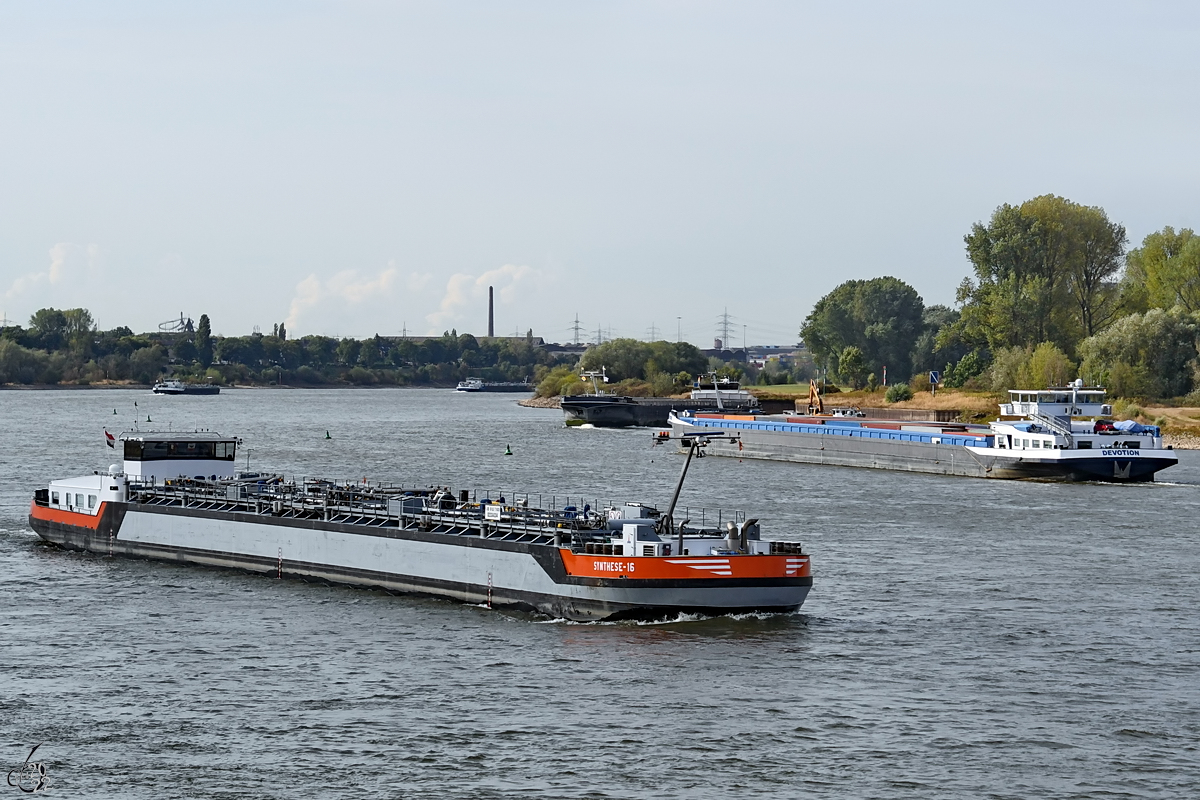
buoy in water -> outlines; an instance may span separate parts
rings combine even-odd
[[[506,445],[506,449],[504,455],[513,455],[510,445]]]
[[[113,414],[115,415],[117,414],[117,410],[115,409],[114,408]]]
[[[147,415],[147,420],[146,420],[148,423],[152,421],[149,415]]]
[[[332,438],[329,431],[327,430],[324,438],[328,440]]]

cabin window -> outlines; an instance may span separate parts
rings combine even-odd
[[[1092,441],[1078,441],[1077,444],[1077,449],[1092,449]]]
[[[97,500],[97,495],[88,495],[88,507],[90,510],[94,510],[96,506]]]
[[[80,508],[82,508],[84,504],[83,494],[78,492],[75,496],[75,505]]]
[[[1042,443],[1040,439],[1034,439],[1033,438],[1032,443],[1033,448],[1040,448]]]
[[[51,500],[52,504],[56,505],[60,505],[60,492],[51,492]]]
[[[1123,443],[1124,447],[1127,449],[1133,449],[1135,450],[1140,449],[1140,440],[1138,441],[1127,441]]]
[[[148,461],[184,459],[225,460],[234,460],[235,446],[234,442],[156,441],[141,442],[137,441],[125,441],[125,459],[130,460]]]
[[[1029,439],[1022,439],[1022,446],[1023,448],[1027,448],[1031,447]]]

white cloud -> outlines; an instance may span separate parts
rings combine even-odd
[[[16,278],[5,292],[4,297],[9,300],[18,299],[45,284],[50,287],[61,286],[66,290],[99,277],[103,267],[101,248],[96,244],[80,245],[64,242],[53,245],[48,252],[50,263],[46,269],[33,272]],[[65,298],[57,298],[52,292],[50,297],[44,299],[50,302],[63,302]],[[73,296],[75,292],[67,291],[66,296]]]
[[[357,269],[344,270],[323,281],[314,272],[297,284],[286,321],[287,327],[295,332],[305,318],[313,316],[312,312],[322,306],[336,304],[343,310],[362,306],[371,302],[393,300],[401,288],[411,292],[419,292],[428,284],[432,275],[414,272],[403,278],[394,261],[389,261],[387,267],[374,275],[362,275]]]
[[[527,265],[507,264],[477,276],[464,273],[456,273],[449,278],[444,295],[437,311],[427,315],[426,319],[430,326],[428,333],[434,335],[464,320],[466,310],[471,309],[470,317],[477,320],[480,316],[479,308],[486,312],[487,287],[492,286],[497,287],[497,303],[508,305],[516,301],[519,293],[518,285],[529,279],[538,277],[540,273]]]

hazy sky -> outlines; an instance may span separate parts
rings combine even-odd
[[[791,343],[816,299],[845,279],[895,275],[913,284],[928,303],[950,303],[968,269],[961,237],[1000,204],[1052,193],[1102,208],[1128,228],[1131,244],[1164,225],[1200,227],[1200,60],[1196,59],[1200,10],[1192,3],[1003,3],[596,2],[278,3],[48,2],[0,3],[0,312],[23,325],[37,307],[90,307],[100,326],[149,330],[180,313],[211,316],[215,332],[236,336],[286,320],[291,334],[486,333],[486,286],[497,287],[497,333],[532,330],[552,341],[569,341],[576,313],[586,331],[645,338],[651,329],[708,346],[727,306],[738,343]]]

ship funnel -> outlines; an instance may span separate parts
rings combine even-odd
[[[726,534],[724,544],[726,550],[735,550],[739,549],[740,541],[740,536],[736,525],[731,521],[726,523]]]

